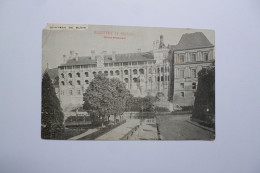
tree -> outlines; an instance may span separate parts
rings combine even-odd
[[[125,83],[124,83],[117,78],[112,78],[110,81],[110,83],[112,90],[111,89],[112,93],[113,99],[112,97],[113,102],[112,107],[112,112],[114,116],[114,123],[116,123],[116,118],[118,115],[122,115],[126,110],[127,108],[127,104],[126,106],[129,97],[131,97],[130,91],[126,89]]]
[[[197,121],[203,122],[206,125],[210,126],[214,128],[215,110],[215,69],[216,68],[212,67],[207,69],[202,69],[198,74],[198,84],[197,91],[195,95],[194,109],[193,110],[191,119]]]
[[[42,115],[41,126],[42,126],[41,133],[43,139],[51,139],[55,138],[57,133],[60,132],[64,129],[63,124],[64,117],[61,106],[60,107],[60,102],[56,95],[52,82],[47,72],[48,71],[46,71],[43,76],[42,81],[42,108],[41,117]]]
[[[84,94],[84,101],[83,108],[91,115],[97,116],[102,120],[102,127],[105,119],[105,117],[107,117],[112,113],[112,109],[111,105],[113,104],[113,98],[111,90],[112,91],[113,90],[111,86],[108,78],[106,78],[104,74],[99,74],[95,76],[95,77],[91,82],[89,86]]]
[[[91,82],[89,86],[84,94],[84,101],[83,108],[88,111],[89,114],[93,116],[97,116],[101,119],[102,125],[102,127],[105,119],[106,117],[109,121],[110,115],[114,115],[114,116],[116,120],[116,116],[123,114],[126,108],[126,103],[127,99],[130,95],[130,94],[129,90],[127,90],[124,83],[118,79],[115,78],[109,79],[103,74],[99,74],[95,76],[95,77]]]

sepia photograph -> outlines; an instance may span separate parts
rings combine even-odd
[[[122,26],[96,25],[75,25],[47,24],[42,33],[42,50],[41,133],[41,139],[64,140],[204,140],[211,141],[215,139],[215,34],[214,30],[201,29]]]

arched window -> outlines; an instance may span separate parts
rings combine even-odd
[[[104,71],[104,73],[107,77],[108,75],[108,71]]]
[[[61,81],[61,83],[64,87],[65,84],[64,81]]]
[[[71,79],[72,77],[72,73],[70,73],[68,74]]]
[[[77,84],[80,85],[81,84],[79,79],[78,81],[77,79]]]
[[[128,70],[124,70],[124,74],[127,75],[128,75]]]
[[[133,71],[133,74],[137,74],[137,70],[135,68]]]
[[[85,72],[85,76],[88,77],[88,72]]]
[[[142,74],[144,74],[144,69],[139,69],[139,73]]]
[[[124,79],[125,83],[128,83],[128,78],[126,78]]]
[[[133,78],[134,83],[137,83],[138,79],[137,81],[137,78]]]
[[[64,78],[64,74],[62,72],[61,77],[62,78]]]
[[[86,79],[85,82],[88,86],[89,82],[88,79],[87,81]]]
[[[120,75],[120,74],[119,70],[117,70],[115,71],[116,75]]]
[[[113,71],[110,71],[110,76],[113,76]]]
[[[93,76],[97,75],[96,74],[96,72],[93,72]]]
[[[75,74],[77,74],[77,77],[80,77],[80,73],[79,72]]]

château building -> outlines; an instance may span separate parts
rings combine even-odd
[[[162,93],[167,97],[171,90],[173,90],[171,83],[174,79],[174,93],[173,100],[175,104],[179,104],[180,106],[193,105],[194,99],[194,92],[196,91],[197,81],[197,74],[199,70],[211,64],[214,59],[214,46],[208,40],[203,33],[194,33],[190,34],[184,34],[179,43],[175,46],[165,46],[163,36],[161,35],[159,40],[153,42],[153,50],[146,52],[139,51],[132,53],[119,54],[114,51],[109,55],[105,50],[99,54],[93,50],[91,52],[91,56],[80,56],[72,50],[69,56],[63,55],[64,62],[58,67],[59,83],[59,96],[63,109],[70,110],[76,107],[82,106],[83,102],[83,94],[96,74],[103,73],[109,78],[115,77],[126,83],[126,88],[130,90],[131,94],[142,97],[149,95],[155,96],[158,93]]]

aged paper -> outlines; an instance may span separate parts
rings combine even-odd
[[[152,27],[119,26],[89,25],[47,24],[42,33],[42,108],[41,117],[42,139],[97,140],[215,140],[215,35],[214,30],[164,28]]]

